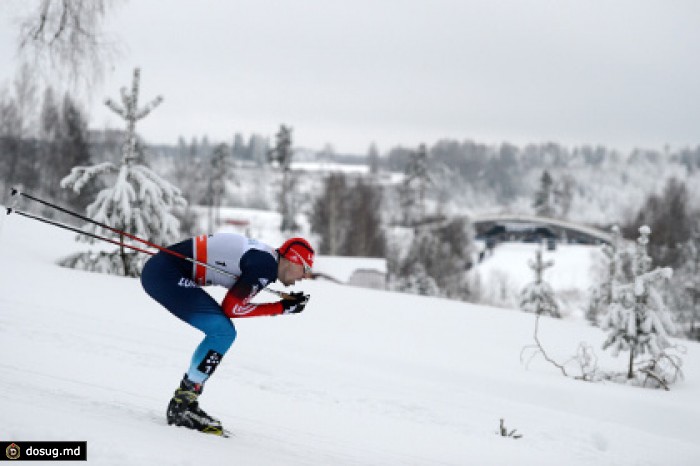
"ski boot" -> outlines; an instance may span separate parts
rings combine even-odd
[[[223,436],[228,436],[227,431],[222,426],[220,421],[210,416],[199,407],[198,398],[202,392],[203,386],[192,381],[185,375],[178,388],[169,402],[166,415],[168,424],[190,428],[205,433]]]

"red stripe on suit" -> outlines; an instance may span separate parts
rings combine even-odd
[[[207,235],[200,235],[195,238],[195,257],[198,262],[207,263]],[[195,264],[195,281],[198,285],[203,286],[207,284],[205,282],[206,278],[206,269],[203,265]]]

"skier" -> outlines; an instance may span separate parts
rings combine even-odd
[[[231,318],[301,313],[310,297],[300,292],[287,294],[279,302],[256,304],[248,303],[260,290],[277,280],[286,286],[292,285],[298,280],[310,277],[315,252],[307,240],[297,237],[288,239],[277,249],[241,235],[229,233],[218,233],[213,235],[201,235],[170,246],[166,249],[231,273],[225,274],[161,251],[147,261],[141,275],[142,285],[147,293],[177,317],[205,333],[205,337],[195,350],[189,367],[168,405],[166,417],[169,425],[182,426],[217,435],[226,435],[220,421],[210,416],[199,407],[198,400],[205,383],[215,370],[236,337],[236,331]],[[201,286],[220,285],[229,289],[220,306]]]

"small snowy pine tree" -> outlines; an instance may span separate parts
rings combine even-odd
[[[634,268],[635,276],[633,282],[618,286],[613,291],[613,298],[607,314],[601,323],[602,328],[609,329],[610,333],[603,345],[603,349],[611,348],[613,355],[617,356],[621,351],[630,351],[627,379],[635,378],[634,366],[635,358],[648,352],[654,358],[660,356],[666,348],[670,347],[669,336],[675,329],[669,310],[663,301],[657,288],[661,282],[671,278],[673,270],[667,267],[651,270],[651,259],[646,251],[651,231],[648,226],[641,226],[639,230],[640,235],[637,241],[634,259]]]
[[[535,280],[529,284],[525,286],[521,293],[520,307],[523,311],[539,314],[548,314],[554,317],[560,318],[559,307],[552,288],[542,277],[543,271],[554,264],[551,260],[544,262],[542,260],[542,250],[537,248],[535,261],[529,261],[529,267],[535,272]]]
[[[618,226],[613,226],[611,230],[611,243],[602,247],[604,268],[602,272],[600,280],[596,285],[592,287],[588,307],[586,311],[586,318],[594,325],[598,325],[598,318],[605,313],[612,302],[614,287],[619,284],[621,279],[620,262],[624,260],[625,254],[621,244],[623,240]]]
[[[126,89],[121,89],[123,108],[108,99],[105,104],[127,122],[126,138],[122,150],[122,163],[118,166],[108,161],[90,167],[76,166],[61,182],[61,186],[79,192],[91,179],[112,174],[113,184],[99,192],[95,200],[87,208],[87,216],[98,222],[106,224],[157,244],[168,244],[177,238],[179,233],[179,223],[169,210],[176,206],[185,206],[186,202],[177,188],[159,176],[143,163],[144,155],[135,130],[136,122],[146,116],[163,100],[161,96],[142,108],[138,109],[139,69],[135,68],[131,94],[127,94]],[[128,253],[121,245],[119,250],[109,254],[82,253],[64,261],[64,265],[128,276],[138,276],[140,268],[135,253]],[[113,235],[92,224],[87,224],[84,230],[105,235]],[[122,234],[119,239],[123,243],[125,238]]]

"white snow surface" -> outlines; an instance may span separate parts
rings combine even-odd
[[[534,273],[528,264],[535,260],[536,250],[542,249],[542,262],[552,261],[553,265],[545,269],[542,277],[555,291],[561,307],[560,312],[565,316],[575,316],[582,317],[587,303],[589,289],[598,282],[599,278],[595,277],[595,273],[600,273],[600,267],[596,258],[602,256],[601,246],[563,244],[557,244],[556,250],[550,251],[541,245],[534,243],[502,242],[495,247],[492,254],[487,253],[482,262],[478,263],[474,270],[481,278],[482,285],[488,292],[502,286],[507,287],[510,297],[497,304],[501,305],[507,303],[517,308],[521,290],[535,279]]]
[[[504,242],[498,244],[493,251],[493,255],[486,254],[485,258],[482,263],[478,265],[477,270],[486,278],[495,271],[501,271],[507,274],[517,288],[521,288],[530,282],[534,280],[534,274],[528,263],[535,260],[536,250],[542,249],[542,262],[553,261],[553,265],[545,269],[543,273],[543,280],[547,281],[555,290],[562,291],[574,289],[587,290],[594,281],[591,276],[595,256],[600,253],[600,246],[557,244],[555,251],[550,251],[536,243]]]
[[[300,287],[312,295],[308,308],[300,315],[237,320],[238,338],[200,397],[203,408],[220,419],[235,435],[225,439],[165,425],[164,410],[202,334],[170,315],[143,292],[137,280],[64,269],[53,264],[59,258],[85,247],[72,234],[13,215],[0,222],[0,437],[4,440],[85,440],[89,464],[110,465],[467,465],[700,465],[699,423],[700,415],[700,345],[686,341],[685,378],[668,392],[607,383],[587,383],[563,377],[559,371],[536,357],[526,369],[520,362],[521,348],[531,343],[535,316],[516,311],[338,285],[326,281],[305,283]],[[574,354],[579,340],[599,348],[606,335],[579,321],[542,318],[539,337],[552,356],[562,361]],[[603,368],[624,370],[625,356],[615,360],[597,349]],[[500,418],[524,437],[518,440],[497,435]]]

